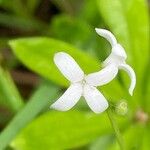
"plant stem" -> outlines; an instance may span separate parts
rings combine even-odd
[[[2,97],[1,103],[2,102],[5,106],[5,104],[7,100],[7,105],[14,113],[19,111],[24,105],[24,101],[23,101],[21,96],[20,96],[19,92],[14,83],[9,73],[0,66],[0,94]]]
[[[117,140],[121,150],[125,150],[125,145],[123,139],[123,138],[120,131],[118,126],[113,115],[113,113],[111,109],[111,108],[107,110],[107,114],[110,121],[113,129],[114,129]]]
[[[0,150],[4,150],[22,129],[38,115],[45,107],[50,105],[53,102],[49,100],[52,99],[57,95],[59,90],[58,89],[57,87],[54,87],[48,84],[42,84],[33,95],[27,104],[20,110],[8,125],[1,133],[0,136]],[[51,98],[48,98],[49,97]]]

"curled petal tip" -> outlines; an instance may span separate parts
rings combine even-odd
[[[129,89],[129,93],[132,97],[133,94],[133,91],[135,87],[136,83],[136,76],[134,71],[129,65],[125,64],[122,64],[118,67],[121,69],[125,70],[128,74],[130,76],[131,82]]]
[[[95,28],[95,29],[97,33],[98,34],[108,40],[112,46],[112,47],[117,44],[117,41],[114,35],[109,31],[105,29],[103,29]]]

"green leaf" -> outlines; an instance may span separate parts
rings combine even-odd
[[[33,95],[30,99],[28,103],[25,105],[23,109],[19,111],[8,125],[1,133],[0,136],[0,150],[1,150],[5,149],[7,145],[11,142],[18,133],[30,122],[46,107],[46,108],[50,108],[49,107],[52,102],[52,99],[54,99],[58,93],[58,88],[48,84],[48,83],[46,84],[42,84],[38,89]]]
[[[67,86],[67,81],[58,70],[53,61],[54,54],[60,51],[63,51],[68,53],[73,57],[74,57],[81,67],[85,72],[86,73],[92,72],[100,69],[100,65],[99,61],[85,53],[77,49],[71,45],[54,39],[48,38],[43,38],[30,38],[14,40],[10,41],[10,45],[13,50],[13,51],[18,58],[28,67],[32,70],[60,85]]]
[[[89,114],[81,112],[75,111],[72,111],[68,112],[52,112],[46,113],[35,120],[23,130],[19,136],[12,142],[11,146],[16,149],[23,150],[30,150],[37,149],[35,150],[48,149],[56,149],[56,150],[73,148],[81,146],[86,144],[98,137],[109,132],[111,130],[109,121],[106,115],[106,114],[95,115],[92,113]]]
[[[24,105],[24,103],[14,83],[10,75],[7,71],[4,71],[0,66],[0,103],[7,107],[8,107],[14,112],[16,112],[20,110]]]

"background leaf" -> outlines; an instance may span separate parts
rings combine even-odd
[[[34,150],[32,149],[40,150],[46,147],[50,149],[67,149],[76,147],[84,145],[95,139],[97,137],[107,133],[110,131],[110,126],[109,121],[106,115],[106,114],[97,115],[75,111],[72,111],[68,112],[50,112],[43,115],[34,121],[26,128],[21,133],[12,143],[11,145],[15,148],[21,150]]]
[[[32,70],[60,85],[67,86],[68,82],[62,75],[54,64],[53,59],[55,53],[61,51],[67,52],[68,53],[77,60],[77,61],[83,70],[87,73],[94,71],[99,70],[100,66],[100,65],[99,61],[85,53],[77,49],[71,45],[54,39],[48,38],[28,38],[26,39],[22,39],[11,41],[10,44],[13,50],[13,51],[20,60],[27,66]]]

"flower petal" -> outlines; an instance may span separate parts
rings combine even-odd
[[[82,94],[83,88],[82,90],[82,85],[78,83],[74,83],[76,84],[72,84],[65,92],[55,103],[50,106],[50,108],[51,108],[62,111],[66,111],[70,109],[77,103],[80,98]]]
[[[96,113],[100,113],[104,111],[108,108],[108,103],[104,96],[94,87],[90,86],[87,84],[85,84],[84,89],[84,90],[83,94],[87,103],[91,109],[92,110]]]
[[[76,62],[71,56],[66,53],[62,52],[58,52],[60,53],[56,53],[54,57],[54,61],[58,68],[61,72],[69,81],[73,82],[77,82],[82,80],[84,76],[84,73]]]
[[[103,29],[95,28],[95,29],[97,33],[98,34],[103,37],[109,41],[112,47],[116,45],[117,43],[117,41],[114,35],[109,31],[105,29]]]
[[[85,79],[88,84],[92,86],[99,86],[104,85],[108,83],[112,80],[114,79],[118,72],[118,68],[115,66],[117,65],[111,64],[107,66],[98,72],[94,73],[92,73],[86,76]]]
[[[136,76],[134,71],[129,65],[125,64],[121,64],[119,67],[119,69],[122,69],[126,71],[130,77],[131,81],[130,87],[129,88],[129,92],[131,96],[133,95],[133,91],[135,87],[136,83]]]

